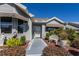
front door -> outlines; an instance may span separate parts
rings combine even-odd
[[[42,31],[41,33],[42,30],[40,25],[35,25],[37,26],[33,26],[33,38],[40,37],[41,37],[41,35]]]

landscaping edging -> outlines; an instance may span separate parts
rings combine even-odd
[[[26,49],[27,45],[24,45],[22,46],[11,47],[5,46],[0,46],[0,56],[25,56],[26,54]]]

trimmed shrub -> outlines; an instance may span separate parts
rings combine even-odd
[[[58,47],[49,46],[45,47],[43,51],[42,56],[71,56],[71,54],[63,48],[59,47]]]
[[[67,35],[66,31],[62,30],[64,31],[60,31],[62,32],[57,35],[63,40],[67,40],[68,38],[68,33]]]
[[[20,40],[16,38],[11,38],[6,41],[6,45],[10,47],[16,46],[20,46],[21,44]]]
[[[25,36],[21,36],[20,39],[21,44],[24,44],[26,40],[26,37]]]
[[[73,39],[74,41],[77,36],[78,38],[78,35],[75,30],[71,29],[66,29],[66,31],[68,35],[68,38],[72,43]]]

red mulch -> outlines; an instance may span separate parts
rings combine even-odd
[[[69,47],[65,49],[68,50],[71,54],[75,56],[79,56],[79,49],[73,47]],[[47,45],[52,45],[48,43],[50,42],[49,41],[44,39],[44,41],[45,41]]]

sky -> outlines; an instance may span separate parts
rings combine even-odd
[[[66,22],[79,22],[79,3],[23,3],[23,6],[24,4],[27,8],[29,12],[33,14],[35,18],[51,18],[55,16],[56,17]]]

